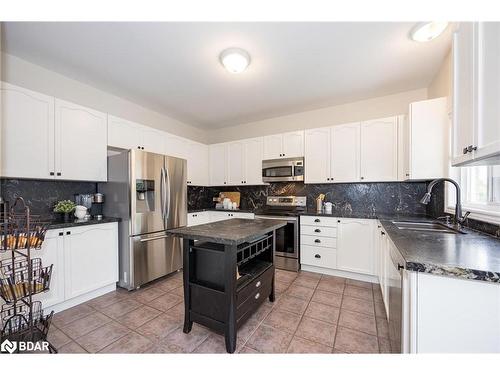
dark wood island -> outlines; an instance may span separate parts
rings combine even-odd
[[[275,230],[286,225],[286,221],[262,219],[232,219],[201,225],[167,230],[167,234],[183,238],[183,275],[185,314],[184,333],[190,333],[193,322],[201,324],[217,332],[224,334],[227,352],[232,353],[236,350],[237,331],[267,298],[272,302],[274,301],[274,276]]]

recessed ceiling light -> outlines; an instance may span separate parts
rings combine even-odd
[[[220,61],[227,70],[232,73],[241,73],[247,68],[250,63],[250,55],[245,50],[238,48],[229,48],[221,52],[220,57]]]
[[[411,30],[411,39],[418,42],[426,42],[434,39],[443,33],[448,26],[448,22],[423,22],[418,24]]]

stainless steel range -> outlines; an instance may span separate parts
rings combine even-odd
[[[277,268],[294,271],[298,271],[300,267],[299,256],[299,214],[306,209],[307,197],[303,196],[268,196],[266,202],[266,207],[256,214],[256,218],[285,220],[288,222],[286,226],[276,231],[276,254],[275,265]]]

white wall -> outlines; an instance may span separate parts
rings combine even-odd
[[[206,144],[206,132],[202,130],[119,97],[97,89],[81,82],[77,81],[14,56],[6,54],[2,54],[1,74],[4,81],[26,88],[102,111],[136,122],[162,130],[180,136],[201,142]]]
[[[446,97],[451,98],[452,90],[452,56],[450,51],[445,58],[440,67],[438,71],[430,84],[428,88],[428,93],[429,99],[440,97]]]
[[[380,118],[407,113],[409,104],[412,102],[427,99],[427,89],[424,88],[385,96],[309,111],[257,121],[211,131],[208,136],[208,143],[213,143],[224,142],[239,139],[279,133],[289,131],[335,125],[351,122]]]

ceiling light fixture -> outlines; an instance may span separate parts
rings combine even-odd
[[[448,26],[448,22],[423,22],[417,24],[412,30],[410,35],[412,40],[419,42],[426,42],[432,40],[441,35]]]
[[[238,48],[229,48],[221,52],[220,57],[220,61],[223,66],[231,73],[241,73],[247,68],[250,63],[250,55],[245,50]]]

